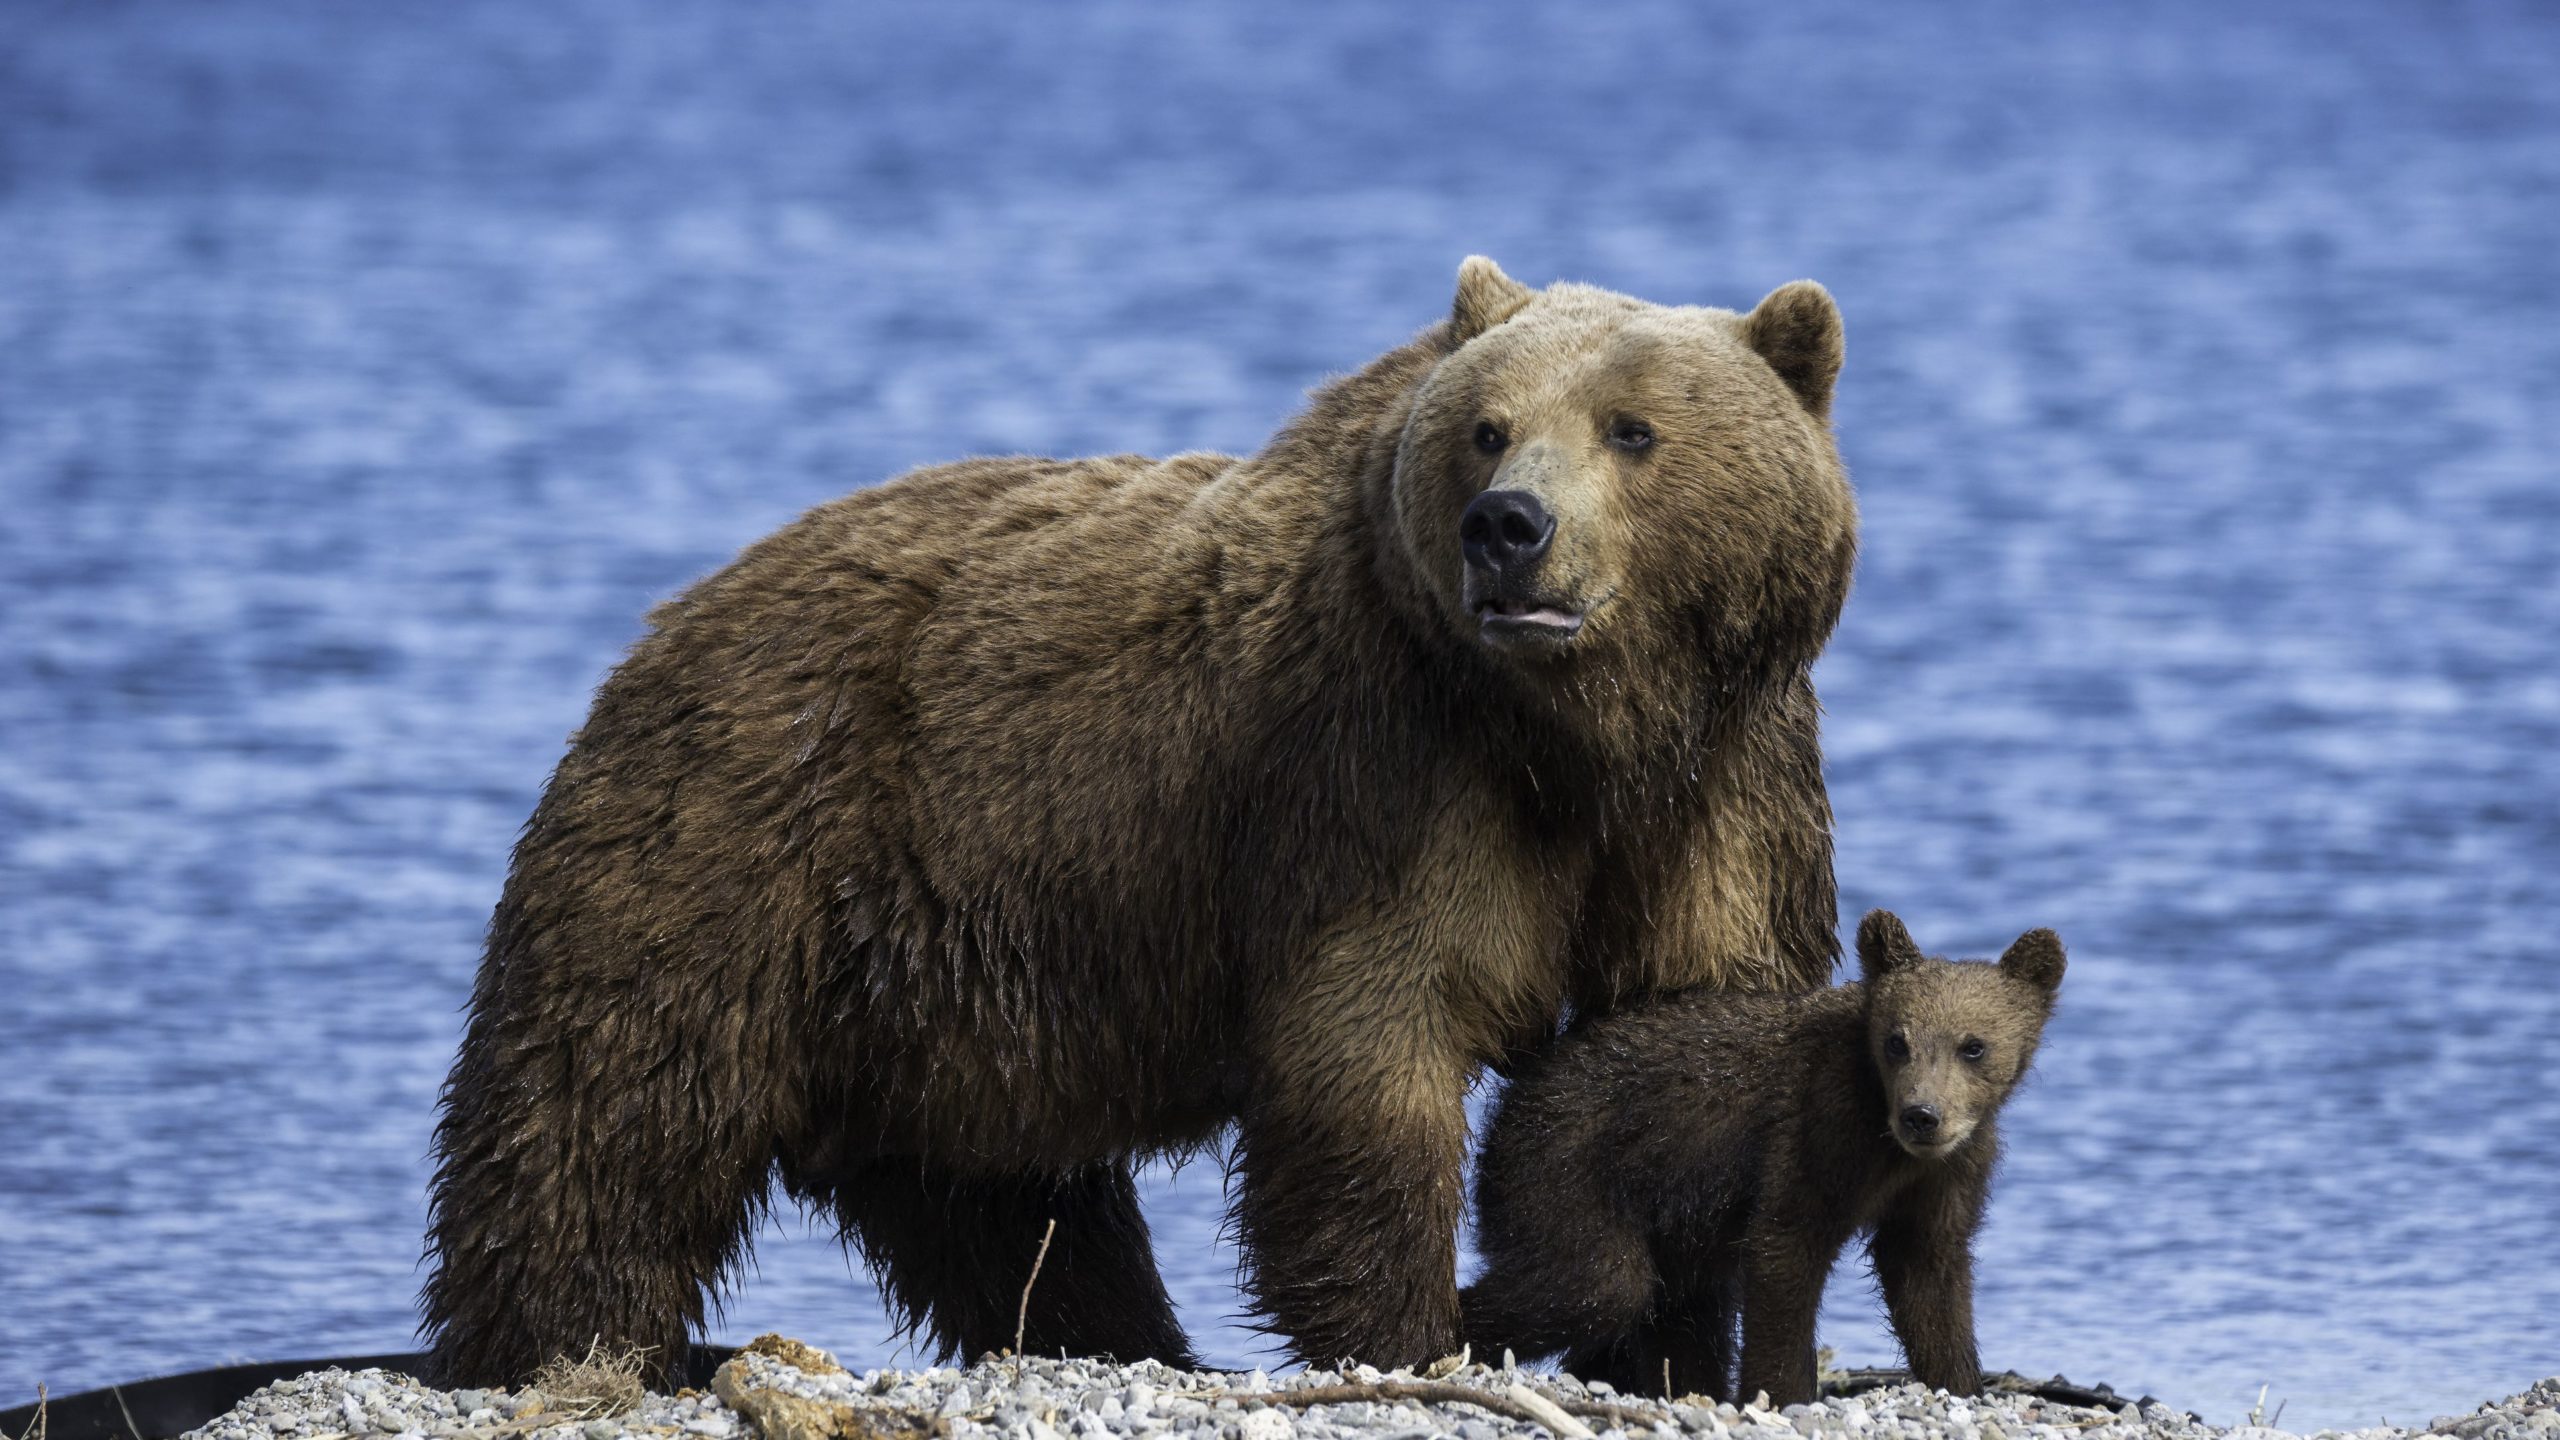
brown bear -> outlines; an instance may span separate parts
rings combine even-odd
[[[1896,916],[1876,910],[1858,930],[1863,981],[1794,995],[1686,993],[1623,1009],[1577,1028],[1522,1070],[1498,1104],[1477,1173],[1478,1240],[1487,1265],[1462,1298],[1469,1340],[1480,1354],[1565,1355],[1567,1370],[1629,1389],[1734,1398],[1765,1390],[1774,1405],[1814,1399],[1814,1325],[1825,1284],[1844,1244],[1863,1230],[1893,1326],[1916,1379],[1954,1393],[1978,1390],[1970,1250],[1998,1156],[1995,1115],[2031,1063],[2063,975],[2066,955],[2052,930],[2029,931],[1994,964],[1926,959]],[[1737,1311],[1741,1334],[1739,1386],[1733,1373]]]
[[[1046,1222],[1057,1221],[1022,1334],[1032,1351],[1189,1358],[1151,1254],[1131,1167],[1232,1139],[1239,1230],[1257,1312],[1304,1357],[1424,1362],[1459,1344],[1455,1249],[1472,1078],[1547,1035],[1563,1012],[1675,987],[1790,988],[1818,983],[1837,955],[1828,812],[1809,674],[1850,584],[1856,513],[1826,420],[1843,341],[1829,294],[1794,282],[1748,313],[1658,306],[1578,284],[1531,291],[1478,257],[1463,265],[1450,318],[1340,380],[1255,455],[978,460],[927,469],[817,508],[671,601],[600,690],[516,846],[437,1127],[423,1327],[452,1378],[505,1381],[600,1339],[677,1360],[772,1188],[831,1213],[897,1308],[948,1356],[1006,1345]]]

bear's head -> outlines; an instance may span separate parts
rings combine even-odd
[[[1889,1131],[1905,1152],[1926,1159],[1954,1154],[2003,1103],[2027,1070],[2053,1008],[2066,964],[2062,943],[2049,928],[2030,931],[2012,944],[1998,962],[1951,962],[1924,956],[1898,917],[1879,909],[1862,920],[1856,942],[1866,991],[1869,1049],[1885,1091]]]
[[[1827,639],[1845,597],[1854,556],[1856,509],[1827,421],[1844,349],[1839,313],[1825,289],[1805,280],[1779,287],[1746,316],[1719,309],[1661,306],[1575,283],[1532,292],[1480,256],[1462,264],[1447,337],[1454,346],[1420,385],[1397,447],[1392,485],[1393,525],[1404,562],[1455,639],[1530,677],[1615,689],[1661,676],[1726,692],[1810,662]]]

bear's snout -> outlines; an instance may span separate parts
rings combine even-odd
[[[1521,577],[1546,555],[1557,529],[1556,520],[1536,496],[1525,490],[1499,489],[1482,492],[1467,505],[1460,522],[1461,547],[1468,567],[1509,579]]]
[[[1935,1144],[1941,1124],[1941,1114],[1937,1108],[1923,1103],[1904,1106],[1898,1119],[1906,1137],[1916,1144]]]
[[[1478,621],[1482,640],[1501,649],[1534,654],[1553,654],[1579,634],[1585,618],[1584,607],[1567,593],[1559,593],[1544,572],[1560,522],[1536,493],[1520,488],[1498,488],[1476,494],[1462,513],[1458,532],[1466,570],[1464,593],[1467,606]]]

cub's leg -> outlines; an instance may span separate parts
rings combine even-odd
[[[1745,1241],[1742,1312],[1743,1343],[1738,1394],[1747,1398],[1765,1389],[1774,1405],[1811,1402],[1816,1397],[1815,1336],[1820,1301],[1832,1265],[1848,1237],[1846,1232],[1788,1221],[1764,1211],[1754,1219]]]
[[[1507,1349],[1523,1360],[1564,1352],[1569,1373],[1651,1393],[1661,1383],[1658,1372],[1647,1382],[1640,1376],[1654,1353],[1649,1344],[1633,1346],[1654,1310],[1657,1282],[1642,1233],[1627,1225],[1592,1226],[1593,1209],[1572,1204],[1577,1195],[1554,1207],[1576,1213],[1490,1216],[1478,1240],[1487,1260],[1485,1272],[1461,1295],[1464,1335],[1476,1358],[1494,1364]]]
[[[1023,1328],[1023,1352],[1156,1360],[1184,1368],[1195,1363],[1157,1268],[1132,1175],[1127,1165],[1100,1162],[1056,1176],[961,1177],[935,1165],[905,1159],[865,1162],[835,1182],[831,1203],[848,1237],[858,1245],[893,1309],[932,1339],[937,1359],[967,1360],[1011,1347],[1026,1282],[1031,1284]],[[1038,1253],[1049,1221],[1057,1221],[1045,1258]]]
[[[1971,1240],[1981,1219],[1982,1197],[1955,1186],[1922,1186],[1886,1214],[1870,1241],[1870,1254],[1891,1321],[1915,1379],[1955,1395],[1979,1392],[1981,1379],[1973,1316]]]
[[[1676,1268],[1666,1261],[1667,1286],[1660,1319],[1656,1323],[1662,1360],[1668,1362],[1669,1395],[1703,1394],[1719,1400],[1734,1400],[1739,1283],[1736,1260],[1727,1246],[1725,1253],[1709,1257],[1681,1257],[1689,1263]],[[1660,1363],[1642,1388],[1648,1394],[1665,1383]]]
[[[1664,1356],[1660,1336],[1650,1323],[1639,1323],[1633,1330],[1593,1346],[1567,1352],[1561,1363],[1564,1371],[1586,1381],[1604,1381],[1623,1394],[1652,1395],[1662,1391]]]

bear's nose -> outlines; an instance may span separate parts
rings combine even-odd
[[[1933,1137],[1941,1125],[1941,1113],[1933,1106],[1914,1104],[1905,1107],[1901,1112],[1900,1119],[1906,1134],[1917,1140],[1924,1140]]]
[[[1534,494],[1520,490],[1488,490],[1475,497],[1464,510],[1459,531],[1464,557],[1469,566],[1501,573],[1517,573],[1534,564],[1548,551],[1557,523]]]

